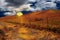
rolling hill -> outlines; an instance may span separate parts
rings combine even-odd
[[[0,39],[2,40],[5,39],[6,40],[52,40],[56,39],[59,40],[60,38],[60,10],[43,10],[45,11],[41,11],[31,12],[31,13],[20,16],[15,15],[13,16],[8,16],[0,18],[0,35],[1,33],[0,37],[1,35]],[[3,39],[2,39],[2,38],[3,38]]]

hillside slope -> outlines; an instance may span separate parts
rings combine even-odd
[[[0,40],[60,40],[60,10],[46,10],[42,11],[32,12],[31,13],[20,16],[15,16],[17,15],[12,16],[8,16],[0,18]]]
[[[26,14],[22,16],[19,16],[21,17],[14,15],[16,16],[10,16],[6,17],[8,16],[1,18],[0,19],[1,21],[10,22],[22,23],[29,24],[29,23],[32,24],[38,25],[39,23],[39,25],[43,27],[47,27],[48,25],[51,26],[55,27],[56,26],[60,26],[60,11],[58,10],[46,10],[44,11],[43,11],[39,12],[41,11],[35,12],[31,12],[33,13]],[[40,24],[41,24],[42,25],[40,25]]]

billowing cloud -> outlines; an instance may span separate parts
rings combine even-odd
[[[43,9],[56,9],[56,3],[54,3],[55,0],[50,0],[51,2],[47,2],[47,0],[35,0],[36,2],[33,7],[31,7],[30,9],[34,9],[32,11],[36,11],[36,10],[43,10]],[[35,8],[34,7],[35,6]],[[34,1],[34,0],[33,0]],[[32,1],[31,1],[32,2]],[[33,5],[33,4],[32,5]]]
[[[28,11],[42,10],[42,9],[45,9],[48,8],[49,9],[49,8],[55,8],[56,7],[56,3],[54,3],[55,0],[51,0],[51,2],[46,2],[47,0],[1,0],[0,2],[1,2],[1,6],[3,6],[5,10],[6,9],[6,10],[9,10],[9,9],[12,10],[12,8],[9,7],[12,7],[17,9],[22,10],[22,11],[26,9],[26,10],[29,9]],[[25,8],[25,6],[28,6],[28,4],[32,4],[33,5],[34,2],[37,2],[35,4],[32,8],[30,5],[29,5],[29,7],[27,7]],[[8,3],[8,5],[5,7],[6,3]],[[29,3],[32,2],[32,3]],[[24,5],[26,5],[24,6]],[[35,6],[35,8],[34,7]],[[24,9],[22,10],[22,9]],[[59,0],[58,1],[59,1]]]
[[[19,6],[25,4],[25,2],[28,0],[7,0],[5,1],[9,3],[9,6]]]
[[[34,11],[41,10],[52,9],[56,9],[56,5],[55,1],[58,2],[56,1],[60,1],[60,0],[48,0],[50,1],[46,0],[0,0],[0,5],[1,3],[0,7],[0,9],[2,5],[3,6],[2,10],[3,10],[16,11],[16,12],[11,12],[13,13],[9,12],[11,13],[7,12],[9,13],[5,13],[5,15],[13,15],[17,12],[20,11],[26,10],[27,11]],[[33,7],[30,6],[33,5]]]
[[[55,9],[56,7],[56,3],[50,2],[45,2],[39,3],[39,1],[36,5],[36,8],[39,8],[40,10],[45,9]]]

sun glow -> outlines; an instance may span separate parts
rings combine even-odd
[[[22,12],[18,12],[17,15],[18,16],[22,16],[24,14]]]

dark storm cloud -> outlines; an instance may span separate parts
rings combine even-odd
[[[10,3],[7,5],[12,6],[19,6],[25,3],[27,0],[6,0],[6,2]]]

